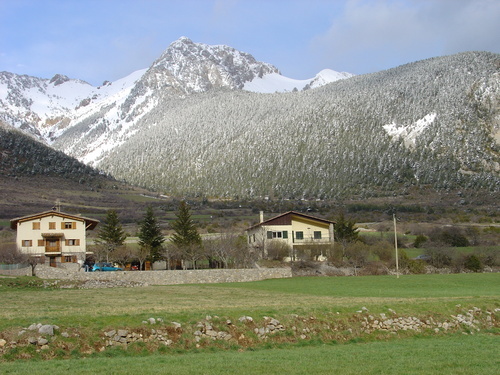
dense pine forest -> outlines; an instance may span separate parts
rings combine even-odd
[[[287,199],[314,198],[372,197],[402,194],[415,187],[436,190],[459,189],[474,191],[482,188],[496,194],[500,187],[499,167],[498,118],[500,83],[500,60],[497,54],[477,52],[430,59],[409,64],[385,71],[338,81],[317,89],[283,94],[259,94],[236,90],[214,90],[181,98],[174,97],[167,91],[160,93],[155,107],[124,135],[121,131],[130,120],[126,118],[114,124],[96,115],[88,118],[61,136],[54,146],[64,149],[67,142],[73,142],[71,148],[66,147],[74,156],[83,155],[90,140],[106,135],[111,143],[122,144],[108,152],[96,165],[116,178],[172,195],[227,197],[254,197],[269,196]],[[141,113],[128,113],[133,118]]]

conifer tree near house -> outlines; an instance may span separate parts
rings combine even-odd
[[[343,213],[341,213],[336,221],[335,226],[335,238],[336,242],[341,244],[342,250],[342,255],[344,258],[347,246],[350,243],[356,242],[358,239],[359,230],[355,226],[355,221],[353,220],[346,219]]]
[[[202,242],[201,237],[198,232],[195,225],[191,219],[190,210],[188,205],[185,201],[181,201],[176,215],[177,218],[172,225],[175,232],[172,236],[171,241],[177,248],[181,254],[181,257],[185,260],[190,261],[193,268],[196,268],[196,262],[203,257],[202,250]]]
[[[191,218],[190,210],[189,206],[185,201],[181,201],[179,205],[178,211],[176,215],[177,218],[172,225],[175,232],[172,236],[172,242],[179,247],[194,245],[201,245],[202,241],[194,223]]]
[[[146,249],[149,253],[149,259],[153,262],[161,259],[162,245],[165,240],[160,228],[159,224],[151,206],[148,206],[143,220],[140,222],[139,237],[139,244],[142,248]]]
[[[109,210],[106,215],[105,222],[102,226],[97,235],[97,244],[101,246],[106,256],[106,261],[109,262],[109,257],[112,252],[118,247],[123,245],[126,238],[126,235],[119,220],[118,216],[115,210]]]

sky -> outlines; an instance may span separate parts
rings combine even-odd
[[[184,35],[197,43],[227,45],[253,55],[257,60],[273,64],[287,77],[295,79],[309,79],[325,68],[357,74],[364,74],[387,69],[418,60],[467,51],[485,51],[500,53],[500,0],[0,0],[0,70],[50,79],[57,73],[84,80],[96,86],[106,80],[115,81],[137,70],[149,67],[173,41]]]

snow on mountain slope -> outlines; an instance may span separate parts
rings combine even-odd
[[[172,43],[149,68],[140,70],[114,82],[105,82],[97,88],[85,82],[57,74],[51,80],[0,72],[0,122],[16,127],[87,163],[97,164],[106,154],[123,143],[135,132],[143,130],[135,127],[160,101],[178,98],[215,89],[244,90],[260,92],[284,92],[317,87],[351,75],[330,70],[324,70],[310,80],[296,80],[281,76],[279,70],[271,64],[258,61],[251,55],[228,46],[196,43],[184,36]]]
[[[436,113],[431,113],[411,124],[406,126],[398,126],[395,122],[382,126],[389,136],[391,136],[395,140],[402,138],[405,146],[410,149],[415,147],[418,136],[431,125],[434,121],[437,115]]]
[[[4,72],[0,72],[0,119],[14,127],[19,128],[50,143],[66,130],[69,125],[76,120],[94,110],[99,106],[110,101],[116,100],[116,96],[120,97],[129,92],[134,83],[144,74],[145,70],[141,70],[113,83],[107,81],[103,86],[95,87],[83,81],[56,74],[51,80]]]
[[[300,91],[306,89],[319,87],[338,80],[348,78],[353,76],[352,74],[344,72],[338,72],[328,69],[324,69],[313,78],[304,80],[297,80],[286,77],[276,73],[267,74],[261,77],[257,77],[252,80],[245,83],[243,89],[248,91],[262,93],[289,92],[297,90]]]

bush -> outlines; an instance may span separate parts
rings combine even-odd
[[[421,260],[416,260],[410,259],[408,263],[408,269],[410,273],[415,274],[422,274],[426,272],[425,265],[426,265],[425,261]]]
[[[451,246],[454,247],[465,247],[470,245],[469,241],[460,228],[454,227],[449,227],[451,228],[437,229],[433,230],[430,237],[433,242]]]
[[[281,261],[282,260],[286,257],[290,256],[291,252],[291,250],[290,246],[286,243],[282,241],[278,240],[270,241],[270,242],[268,246],[266,246],[267,254],[268,259]]]
[[[466,257],[464,262],[464,266],[465,268],[474,272],[478,272],[482,271],[483,267],[480,260],[478,256],[477,256],[473,254]]]
[[[416,238],[413,245],[415,248],[419,248],[421,247],[423,243],[424,243],[429,239],[424,235],[421,234],[416,237]]]
[[[363,267],[367,262],[368,258],[370,254],[370,247],[362,242],[355,242],[348,245],[345,252],[345,255],[349,263],[355,267]]]
[[[448,267],[452,265],[452,261],[453,259],[451,250],[444,248],[430,248],[425,251],[425,254],[429,256],[428,263],[434,267],[439,268]]]
[[[384,242],[379,242],[372,247],[372,251],[377,257],[378,255],[379,260],[386,263],[386,264],[390,264],[393,260],[394,256],[394,246],[388,242],[386,241],[382,241]]]
[[[370,262],[361,270],[359,274],[362,275],[386,275],[390,272],[389,271],[388,267],[382,262]]]
[[[500,264],[499,259],[500,261],[500,252],[497,250],[493,248],[489,249],[485,248],[479,248],[476,252],[482,264],[489,267],[495,267],[499,265]]]

